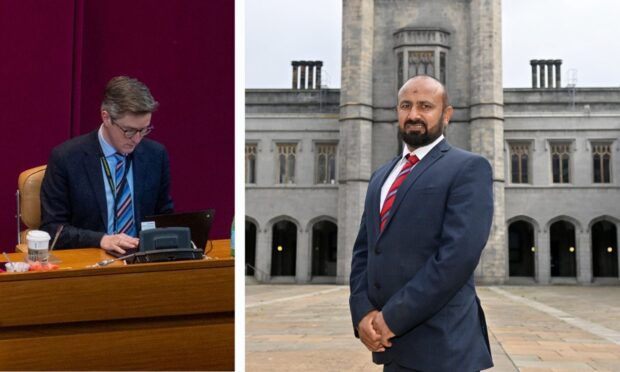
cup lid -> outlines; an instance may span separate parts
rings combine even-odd
[[[51,238],[49,234],[47,232],[39,230],[32,230],[27,233],[27,240],[40,241],[50,240]]]

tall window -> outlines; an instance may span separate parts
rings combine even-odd
[[[593,169],[593,183],[611,183],[610,176],[611,148],[611,144],[607,143],[592,143]]]
[[[434,59],[434,51],[409,51],[408,56],[408,76],[410,77],[418,75],[426,75],[435,76]]]
[[[317,144],[316,149],[316,167],[315,165],[316,173],[315,182],[318,184],[335,184],[336,178],[336,144]]]
[[[450,47],[450,31],[437,28],[418,28],[406,27],[396,31],[393,35],[394,37],[394,48],[396,61],[397,75],[397,90],[407,80],[412,77],[418,75],[429,75],[436,78],[445,84],[447,78],[446,73],[448,54]]]
[[[514,143],[510,145],[511,173],[511,183],[529,183],[529,176],[528,172],[529,164],[529,144],[525,143]]]
[[[296,153],[296,149],[297,145],[288,143],[288,144],[277,144],[278,154],[278,178],[277,182],[281,184],[293,184],[295,181],[295,171]]]
[[[570,173],[569,169],[570,157],[570,144],[566,143],[558,143],[554,144],[551,144],[552,168],[553,176],[553,183],[570,183]]]
[[[245,180],[246,184],[256,184],[256,162],[257,144],[246,144],[245,149]]]

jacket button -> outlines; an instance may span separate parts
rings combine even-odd
[[[374,287],[377,289],[381,289],[381,285],[378,283],[374,283]]]
[[[375,254],[380,254],[381,252],[382,251],[378,248],[375,249]]]

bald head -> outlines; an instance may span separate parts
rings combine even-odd
[[[440,81],[435,78],[431,76],[425,75],[418,75],[413,77],[406,81],[400,89],[398,93],[398,100],[400,101],[403,94],[407,91],[411,90],[416,92],[420,89],[425,89],[429,90],[429,93],[436,94],[441,94],[442,101],[443,105],[442,109],[449,106],[449,101],[447,92],[444,85]]]

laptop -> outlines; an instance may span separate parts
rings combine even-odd
[[[191,239],[198,249],[204,250],[206,246],[215,213],[215,209],[207,209],[202,211],[192,212],[154,215],[145,217],[142,222],[154,222],[156,228],[165,227],[188,227],[190,230]]]
[[[153,222],[155,228],[166,227],[188,227],[190,230],[191,239],[198,249],[205,250],[215,213],[215,209],[207,209],[201,211],[181,213],[164,214],[147,216],[143,219],[143,222]],[[144,251],[143,247],[141,246],[135,249],[125,249],[126,253],[122,254],[112,251],[106,252],[117,258]]]

